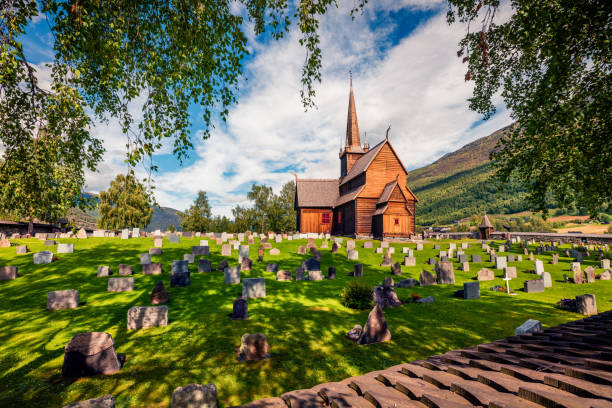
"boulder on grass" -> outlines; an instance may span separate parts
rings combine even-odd
[[[238,361],[255,361],[270,358],[269,351],[270,348],[267,342],[266,336],[262,334],[253,334],[245,333],[241,339],[241,344],[238,353]]]
[[[391,339],[391,334],[387,326],[385,318],[381,306],[376,304],[368,316],[366,324],[361,335],[357,341],[357,344],[361,345],[365,345],[388,341]]]
[[[115,408],[115,400],[112,395],[108,394],[100,397],[81,401],[69,404],[63,407],[66,408]]]
[[[161,304],[167,303],[170,299],[169,293],[166,288],[162,281],[158,281],[155,285],[153,289],[150,297],[151,303],[156,305]]]
[[[170,408],[217,408],[217,388],[213,383],[205,385],[192,383],[186,386],[176,388],[172,395]]]

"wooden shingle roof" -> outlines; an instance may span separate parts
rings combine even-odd
[[[296,198],[296,207],[315,207],[332,208],[339,196],[339,192],[338,179],[297,179]]]
[[[280,398],[270,398],[253,402],[243,406],[251,408],[323,407],[330,406],[363,408],[386,407],[454,407],[504,407],[539,408],[550,406],[561,407],[612,407],[612,365],[610,357],[612,346],[612,310],[600,314],[547,329],[539,333],[514,336],[488,343],[449,352],[426,359],[398,365],[370,373],[283,394]]]
[[[490,221],[489,220],[486,214],[486,212],[483,217],[482,223],[481,224],[479,228],[494,228]]]
[[[382,193],[377,202],[377,204],[388,202],[392,193],[394,189],[397,185],[397,181],[393,181],[393,182],[388,183],[384,188]]]
[[[344,184],[349,181],[353,179],[365,171],[388,140],[385,139],[377,145],[372,148],[366,153],[361,156],[353,165],[347,175],[341,180],[340,185]]]

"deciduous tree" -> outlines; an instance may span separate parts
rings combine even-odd
[[[119,229],[131,227],[141,228],[145,228],[148,224],[154,212],[153,207],[154,203],[151,195],[144,185],[140,182],[132,175],[124,175],[120,174],[112,181],[108,190],[100,193],[100,197],[98,227],[106,229]]]
[[[211,211],[211,207],[205,191],[199,191],[197,197],[192,205],[183,213],[179,213],[179,216],[183,230],[204,232],[209,230],[210,226]]]

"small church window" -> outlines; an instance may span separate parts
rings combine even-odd
[[[322,213],[322,224],[329,224],[330,222],[330,214],[328,213]]]
[[[399,225],[399,218],[394,218],[394,223],[395,225]]]

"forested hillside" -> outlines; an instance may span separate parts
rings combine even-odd
[[[446,224],[474,214],[484,212],[501,214],[518,212],[527,209],[525,189],[516,181],[508,184],[500,191],[491,179],[493,171],[489,158],[489,154],[495,147],[502,135],[510,129],[508,127],[499,130],[490,135],[475,141],[454,152],[447,154],[432,164],[422,168],[412,171],[407,178],[408,185],[420,200],[417,207],[417,225]]]

